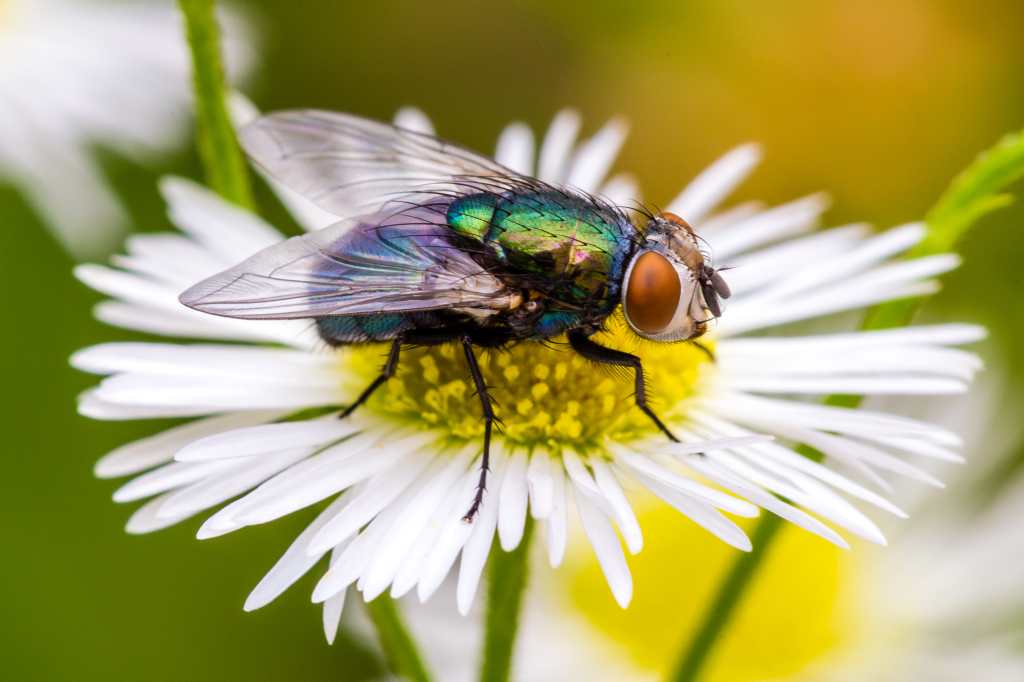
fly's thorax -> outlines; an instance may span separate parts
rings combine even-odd
[[[547,310],[573,312],[580,317],[604,317],[618,305],[619,288],[626,263],[634,245],[636,230],[622,212],[600,201],[565,191],[539,188],[535,191],[475,194],[452,201],[445,217],[450,228],[460,236],[477,243],[489,265],[488,270],[513,286],[542,293]],[[560,328],[562,324],[552,324],[552,328]]]

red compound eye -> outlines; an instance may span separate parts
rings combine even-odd
[[[640,331],[651,334],[656,334],[666,329],[675,315],[681,295],[681,284],[676,270],[666,257],[649,250],[638,257],[631,271],[627,284],[624,305],[624,313],[632,325]]]

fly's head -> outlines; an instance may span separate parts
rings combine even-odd
[[[705,332],[707,322],[722,315],[721,299],[729,298],[731,291],[721,275],[711,264],[710,259],[700,249],[697,235],[689,224],[677,215],[665,212],[653,217],[644,230],[644,241],[629,263],[623,281],[622,302],[625,319],[636,334],[649,340],[670,342],[697,338]]]

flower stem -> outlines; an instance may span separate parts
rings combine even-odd
[[[254,205],[246,163],[239,147],[227,109],[225,81],[220,42],[220,34],[215,13],[215,0],[179,0],[179,6],[184,17],[187,36],[192,58],[199,150],[209,186],[224,198],[244,208],[252,209]]]
[[[528,563],[530,542],[532,537],[534,524],[531,518],[527,517],[523,537],[517,548],[508,553],[497,551],[491,553],[491,565],[489,573],[485,637],[480,677],[481,682],[508,682],[510,675],[513,655],[521,608],[529,571]]]
[[[772,540],[783,526],[784,520],[774,515],[766,515],[757,524],[752,533],[753,551],[739,554],[722,581],[718,592],[704,616],[699,630],[695,633],[670,679],[680,682],[689,682],[696,680],[713,649],[713,645],[731,617],[745,591],[745,586],[749,583],[769,551]]]
[[[367,611],[375,627],[388,668],[397,676],[415,682],[430,682],[430,678],[416,645],[408,631],[393,599],[387,595],[382,595],[366,604]]]
[[[1007,136],[981,155],[958,176],[929,212],[926,219],[927,231],[925,237],[908,255],[912,257],[924,257],[951,251],[969,228],[985,215],[1009,204],[1013,198],[1000,192],[1024,175],[1024,133],[1015,133]],[[752,581],[784,523],[779,517],[769,515],[759,520],[752,533],[753,550],[738,557],[725,575],[709,605],[699,628],[682,652],[671,679],[675,682],[693,682],[698,679],[713,650],[714,646]],[[876,306],[868,311],[861,326],[864,331],[907,325],[924,301],[920,298],[894,300]],[[861,402],[863,397],[851,395],[830,395],[823,401],[828,405],[855,409]],[[824,456],[814,449],[802,444],[796,452],[815,461],[822,461]]]

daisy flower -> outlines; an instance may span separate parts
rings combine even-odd
[[[848,545],[836,528],[884,544],[883,532],[854,502],[902,517],[903,511],[869,486],[890,472],[925,478],[912,458],[957,459],[958,436],[937,425],[880,412],[824,406],[807,398],[836,392],[870,394],[950,394],[963,392],[978,363],[976,357],[952,346],[977,340],[982,330],[967,325],[937,325],[874,332],[776,336],[763,330],[936,290],[934,277],[958,265],[955,255],[893,261],[924,236],[924,227],[912,223],[875,236],[865,224],[817,230],[827,199],[817,194],[771,208],[748,202],[721,211],[718,206],[759,161],[759,148],[747,144],[726,154],[697,177],[666,208],[689,219],[728,272],[734,294],[718,325],[704,339],[715,357],[688,343],[638,346],[656,408],[682,442],[670,443],[635,406],[631,383],[603,373],[566,350],[526,342],[480,357],[504,426],[492,446],[492,470],[482,508],[472,524],[463,520],[476,486],[483,424],[463,358],[450,346],[405,350],[397,373],[361,409],[342,421],[335,417],[379,374],[386,349],[377,346],[326,348],[308,322],[227,319],[194,312],[178,303],[180,292],[284,238],[277,230],[187,181],[169,178],[161,186],[180,234],[135,235],[111,267],[84,265],[75,272],[85,284],[112,298],[96,307],[99,319],[125,328],[204,343],[114,343],[87,348],[71,358],[74,367],[107,376],[80,399],[80,413],[98,419],[197,418],[104,456],[95,469],[99,477],[135,476],[113,496],[121,503],[149,499],[127,522],[130,533],[152,532],[228,502],[204,521],[197,536],[210,538],[316,506],[318,515],[250,594],[244,608],[260,608],[325,559],[312,599],[323,603],[326,635],[333,638],[346,594],[353,585],[367,601],[383,593],[430,598],[457,564],[456,604],[463,614],[470,610],[495,535],[506,552],[521,543],[528,514],[542,526],[548,561],[558,567],[565,555],[569,526],[577,516],[616,601],[625,608],[634,588],[624,554],[640,552],[644,537],[626,491],[647,491],[729,545],[749,551],[750,539],[731,517],[753,517],[763,508],[843,548]],[[627,132],[617,119],[579,143],[579,117],[566,111],[556,116],[538,148],[528,126],[513,123],[499,136],[495,158],[510,168],[626,202],[637,195],[632,181],[623,175],[605,179]],[[635,337],[620,320],[596,337],[610,347],[630,348]],[[790,442],[810,443],[827,454],[836,467],[815,463],[793,451]],[[396,120],[401,127],[429,133],[431,124],[421,113],[407,109]],[[311,227],[322,226],[323,216],[300,206],[297,215]]]
[[[100,0],[0,0],[0,109],[5,113],[0,132],[0,179],[16,184],[63,243],[76,255],[96,254],[112,246],[127,218],[90,151],[93,145],[106,146],[134,160],[173,146],[181,137],[190,118],[191,96],[190,63],[180,18],[173,4],[139,0],[113,3]],[[227,20],[226,60],[234,76],[246,71],[252,56],[246,46],[244,26],[236,19]]]
[[[1019,413],[1019,406],[1005,406],[1005,396],[988,384],[969,401],[956,401],[951,410],[929,405],[929,415],[965,434],[973,467],[958,469],[947,490],[906,489],[912,519],[892,524],[893,546],[843,553],[791,531],[780,537],[727,632],[720,638],[703,678],[711,682],[851,682],[871,679],[886,682],[977,680],[1008,682],[1024,677],[1019,614],[1024,603],[1024,586],[1019,578],[1019,557],[1024,549],[1024,537],[1016,530],[1024,505],[1024,479],[1017,475],[994,489],[991,482],[1020,444],[1020,427],[1004,417]],[[602,593],[594,558],[577,542],[569,551],[566,570],[544,574],[527,598],[516,661],[517,678],[539,682],[572,679],[643,682],[665,679],[689,628],[696,626],[707,597],[717,585],[727,553],[704,535],[685,529],[659,507],[648,503],[639,510],[644,524],[666,531],[633,564],[653,585],[627,613],[616,610]],[[410,625],[441,677],[452,682],[473,679],[477,666],[465,653],[478,635],[476,619],[455,620],[432,604],[406,610]],[[682,556],[701,556],[701,562],[680,562]]]

